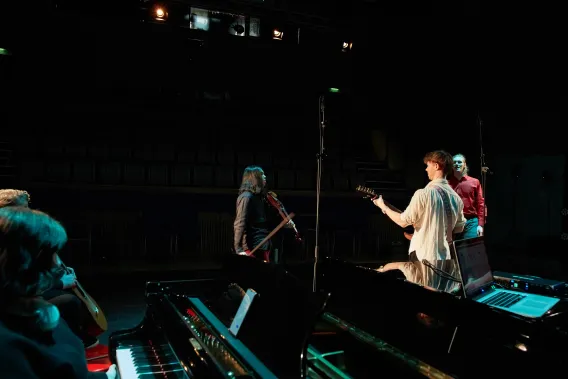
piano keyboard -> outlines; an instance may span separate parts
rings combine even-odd
[[[147,293],[148,306],[143,322],[135,328],[113,333],[109,339],[109,355],[111,362],[116,363],[119,379],[181,378],[186,379],[250,379],[254,378],[271,379],[278,378],[245,344],[233,336],[221,320],[198,298],[179,294],[166,287],[163,294],[155,291]]]
[[[116,358],[119,371],[120,379],[151,379],[155,378],[168,379],[187,379],[188,377],[171,348],[168,344],[164,344],[155,346],[140,344],[121,345],[116,349]]]

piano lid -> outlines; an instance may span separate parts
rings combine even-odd
[[[379,273],[374,270],[360,267],[348,262],[326,258],[318,263],[318,290],[331,293],[325,312],[345,320],[356,327],[438,367],[448,372],[457,367],[455,355],[467,356],[481,352],[491,352],[493,359],[501,359],[505,362],[517,362],[515,368],[519,370],[534,363],[531,359],[544,359],[548,362],[560,351],[568,351],[568,340],[566,336],[541,323],[532,323],[508,313],[498,311],[468,299],[461,299],[448,293],[433,291],[403,280],[401,274],[396,272]],[[312,280],[313,262],[289,268],[305,281],[306,286]],[[452,352],[453,359],[448,358],[448,349]],[[486,357],[483,361],[487,363],[490,359]],[[477,363],[478,367],[488,367]],[[556,364],[562,363],[556,359]]]
[[[280,377],[298,374],[305,365],[307,341],[315,323],[323,311],[327,295],[312,294],[299,279],[287,271],[281,266],[267,263],[252,257],[233,255],[229,255],[226,260],[223,269],[228,280],[239,285],[245,291],[250,288],[257,292],[258,296],[250,310],[239,332],[238,339],[250,349],[262,362]]]

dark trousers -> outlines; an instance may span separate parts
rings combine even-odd
[[[86,335],[82,327],[85,320],[83,306],[82,302],[79,298],[69,291],[52,289],[45,292],[42,296],[45,300],[57,306],[61,316],[65,320],[69,327],[82,341]]]
[[[271,254],[270,250],[260,250],[260,249],[256,251],[253,256],[258,259],[265,260],[263,261],[269,262],[270,260],[270,254]],[[250,257],[250,250],[247,250],[246,252]]]

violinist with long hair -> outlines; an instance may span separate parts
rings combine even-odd
[[[234,224],[234,249],[237,254],[248,254],[268,236],[269,232],[267,226],[267,221],[264,198],[266,194],[266,177],[262,168],[255,166],[249,166],[245,168],[239,190],[239,195],[236,202],[236,214]],[[270,256],[271,246],[270,239],[259,248],[255,254],[258,258],[268,261]]]
[[[236,215],[234,223],[234,249],[237,254],[247,255],[251,255],[251,251],[258,247],[254,254],[258,258],[268,262],[269,261],[272,244],[269,235],[266,211],[265,207],[268,205],[275,209],[283,220],[287,220],[285,227],[294,230],[296,241],[301,243],[301,238],[297,229],[294,223],[275,193],[266,190],[266,177],[262,168],[255,166],[248,166],[244,171],[239,193],[236,204]]]

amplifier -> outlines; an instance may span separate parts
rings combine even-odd
[[[568,291],[568,287],[566,282],[546,279],[528,275],[523,275],[507,273],[505,272],[495,271],[493,274],[495,282],[507,289],[552,296],[565,296]]]

